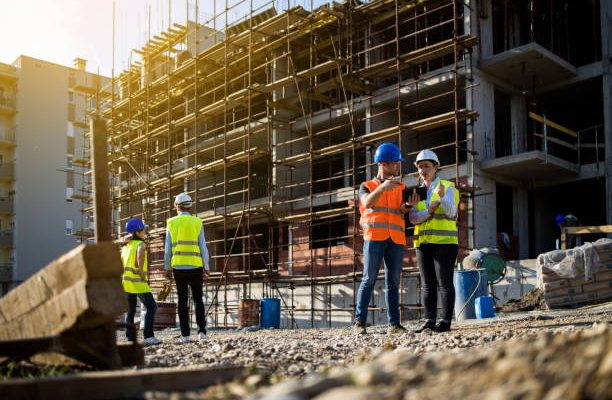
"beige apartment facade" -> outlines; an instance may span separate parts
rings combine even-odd
[[[86,111],[95,108],[100,92],[96,89],[103,83],[97,75],[86,72],[86,60],[76,59],[73,68],[21,55],[10,65],[0,63],[0,296],[39,270],[55,258],[84,241],[93,233],[91,221],[83,216],[83,209],[89,207],[89,198],[81,193],[82,177],[77,164],[86,157],[87,146],[83,147],[87,121]]]

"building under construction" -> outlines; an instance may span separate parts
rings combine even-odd
[[[612,223],[612,79],[610,74],[612,1],[378,0],[335,2],[317,7],[266,1],[224,2],[209,20],[168,21],[169,29],[151,36],[129,68],[116,76],[100,111],[108,121],[114,230],[118,235],[129,218],[142,216],[150,226],[153,268],[162,268],[165,220],[174,215],[173,197],[184,190],[194,198],[194,212],[203,220],[213,271],[206,293],[210,322],[217,326],[235,326],[240,298],[281,297],[286,326],[327,326],[351,321],[362,268],[362,247],[357,200],[358,185],[376,175],[373,152],[383,141],[397,142],[407,159],[402,166],[403,180],[409,187],[418,184],[413,161],[420,150],[428,147],[439,153],[442,178],[456,182],[462,196],[459,210],[460,254],[475,247],[500,246],[508,259],[529,258],[552,248],[559,231],[554,222],[557,213],[575,213],[584,225]],[[417,270],[410,238],[405,253],[400,302],[404,319],[420,309]],[[384,315],[384,293],[378,289],[371,307],[375,320]],[[85,178],[82,195],[90,192]],[[241,18],[229,18],[244,9]]]

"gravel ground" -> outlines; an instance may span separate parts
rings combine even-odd
[[[584,338],[592,338],[595,331],[604,344],[602,351],[609,365],[603,387],[612,393],[612,358],[611,343],[612,302],[601,306],[572,310],[508,314],[486,320],[476,320],[454,325],[452,332],[442,333],[425,332],[417,334],[411,332],[388,335],[385,326],[369,327],[367,335],[354,335],[349,328],[285,330],[231,331],[210,331],[208,341],[198,342],[194,333],[190,344],[179,343],[180,332],[176,329],[156,332],[163,344],[145,347],[145,367],[175,367],[237,365],[249,367],[250,376],[241,381],[200,391],[168,394],[148,392],[144,398],[210,398],[227,399],[240,397],[299,399],[325,395],[324,399],[411,398],[435,398],[436,391],[420,392],[417,385],[409,396],[400,384],[395,391],[384,390],[374,395],[367,391],[402,371],[386,370],[384,366],[410,364],[416,372],[422,368],[449,370],[438,375],[442,377],[476,365],[487,364],[483,360],[498,359],[508,352],[499,347],[523,348],[523,353],[537,358],[543,347],[557,339],[589,344]],[[543,398],[544,389],[536,389],[533,382],[524,382],[515,398]],[[515,367],[525,369],[524,360],[514,360],[504,373],[512,376]],[[421,382],[426,380],[418,374],[407,378]],[[558,354],[571,353],[567,345],[563,345]],[[403,324],[410,329],[418,324],[414,321],[407,321]],[[300,388],[313,386],[318,389],[304,392]],[[501,388],[497,387],[490,390],[492,396]],[[594,391],[589,398],[607,398],[598,396]],[[539,343],[540,347],[532,348],[533,343]],[[445,366],[439,363],[449,359]],[[560,391],[565,397],[568,391]],[[378,377],[379,372],[387,377]],[[598,342],[590,347],[602,345]],[[398,385],[388,385],[387,389]]]

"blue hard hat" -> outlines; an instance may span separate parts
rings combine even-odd
[[[376,150],[374,157],[374,161],[378,163],[379,162],[396,162],[403,161],[401,154],[400,148],[396,144],[392,143],[386,143],[381,144]]]
[[[565,216],[562,214],[557,214],[556,219],[555,217],[556,224],[560,225],[564,223],[565,221]]]
[[[147,227],[140,218],[131,218],[126,224],[125,229],[127,233],[133,233],[144,229]]]

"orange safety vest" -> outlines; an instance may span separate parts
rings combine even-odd
[[[365,208],[360,198],[359,206],[361,217],[359,222],[364,234],[364,240],[373,241],[384,241],[390,237],[395,244],[406,245],[405,228],[404,218],[400,210],[402,200],[402,192],[406,185],[402,183],[395,189],[391,191],[385,191],[372,208]],[[376,178],[364,183],[371,193],[383,183]]]

